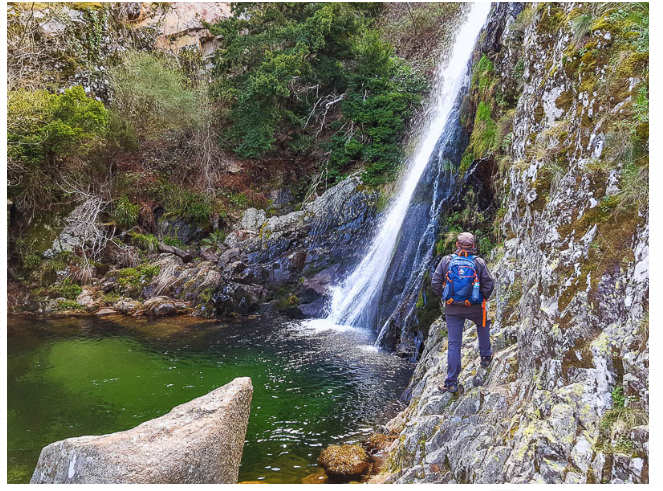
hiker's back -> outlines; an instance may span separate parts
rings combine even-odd
[[[447,305],[462,305],[468,307],[472,305],[481,304],[483,301],[480,291],[480,282],[474,255],[468,255],[465,251],[465,254],[453,254],[449,256],[448,265],[445,277],[445,282],[442,297]]]

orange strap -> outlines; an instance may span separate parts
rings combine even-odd
[[[483,314],[483,322],[482,327],[486,327],[486,314],[485,299],[484,299],[482,304]]]
[[[465,305],[469,307],[470,305],[471,307],[471,302],[470,304],[469,300],[465,300]]]
[[[447,304],[451,304],[453,302],[453,298],[450,298],[447,302]]]
[[[468,254],[466,250],[460,250],[459,254],[458,254],[460,258],[463,254],[464,252],[465,257],[468,257]]]

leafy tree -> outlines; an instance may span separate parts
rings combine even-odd
[[[406,129],[408,119],[417,105],[421,103],[422,95],[426,88],[424,79],[413,74],[411,68],[402,60],[393,56],[392,48],[380,39],[377,32],[371,30],[358,40],[352,50],[355,54],[354,69],[350,71],[348,89],[342,107],[343,118],[336,125],[351,126],[352,131],[338,132],[333,139],[330,163],[330,174],[336,178],[349,163],[362,161],[367,164],[363,176],[365,182],[372,185],[381,184],[392,179],[403,156],[400,146]]]
[[[88,150],[103,133],[108,121],[108,113],[102,103],[87,96],[82,86],[76,86],[66,90],[63,94],[51,94],[43,90],[34,92],[22,89],[8,93],[8,156],[18,162],[41,164],[44,163],[53,164],[56,158],[79,154]]]
[[[223,142],[242,157],[261,158],[277,150],[281,152],[305,153],[311,144],[321,150],[320,133],[337,133],[326,150],[331,150],[329,176],[336,180],[350,166],[368,162],[367,177],[371,183],[377,184],[391,178],[401,155],[398,144],[413,108],[419,101],[425,86],[403,61],[394,56],[391,46],[382,40],[372,26],[383,5],[374,3],[242,3],[233,5],[233,16],[209,28],[223,40],[216,54],[214,92],[226,108],[224,121],[227,127]]]
[[[261,157],[275,148],[278,133],[291,133],[302,129],[306,116],[320,94],[343,91],[347,83],[341,63],[352,57],[351,47],[354,39],[371,20],[367,15],[376,10],[374,5],[338,3],[242,3],[233,6],[233,17],[210,27],[214,34],[221,35],[222,43],[216,54],[215,63],[216,84],[215,91],[230,108],[228,117],[229,131],[225,141],[242,157]]]
[[[77,86],[66,90],[61,94],[52,94],[44,90],[30,91],[23,89],[9,92],[7,119],[9,194],[21,210],[35,209],[39,206],[47,207],[58,192],[54,180],[61,168],[62,161],[67,157],[83,158],[103,139],[109,118],[107,111],[102,103],[86,95],[83,87]],[[82,171],[79,165],[75,172]]]

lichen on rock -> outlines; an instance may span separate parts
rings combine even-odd
[[[494,315],[491,333],[495,358],[488,371],[479,366],[475,337],[465,332],[462,353],[461,392],[453,396],[438,391],[446,376],[446,330],[443,316],[430,326],[424,350],[409,387],[410,406],[389,425],[398,439],[390,454],[387,482],[500,483],[546,483],[647,482],[649,459],[646,442],[648,395],[648,256],[649,224],[647,203],[630,201],[621,169],[628,165],[634,177],[648,171],[648,149],[639,146],[637,134],[619,129],[639,118],[632,102],[647,78],[621,85],[610,73],[626,69],[626,63],[641,46],[606,19],[627,24],[626,15],[614,8],[594,9],[578,4],[525,5],[520,13],[502,4],[493,9],[488,25],[502,25],[501,36],[489,45],[480,41],[475,55],[476,103],[491,103],[484,93],[487,87],[518,87],[515,106],[495,104],[493,114],[513,109],[511,126],[503,132],[512,136],[485,157],[501,161],[492,189],[502,209],[493,223],[501,240],[488,257],[497,288],[488,308]],[[523,66],[522,80],[513,84],[513,66]],[[620,150],[621,145],[639,149],[637,160]],[[590,29],[581,23],[598,16]]]

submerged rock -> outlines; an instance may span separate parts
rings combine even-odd
[[[166,415],[146,422],[130,430],[105,435],[71,438],[50,444],[42,450],[36,469],[31,480],[31,484],[46,483],[85,483],[89,484],[106,483],[236,483],[238,475],[250,409],[253,390],[250,378],[239,378],[203,396],[176,407]]]
[[[332,445],[321,452],[318,462],[328,476],[336,478],[347,479],[354,478],[364,473],[368,470],[370,460],[368,455],[362,447],[358,445]]]
[[[302,479],[301,482],[303,484],[325,484],[328,482],[329,478],[323,470],[319,470],[318,472],[309,475]]]
[[[112,308],[103,308],[93,313],[97,316],[107,316],[116,315],[120,312]]]

